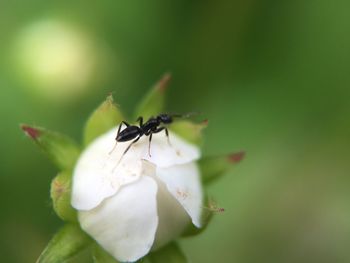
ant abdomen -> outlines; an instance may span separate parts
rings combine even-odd
[[[136,126],[130,126],[128,127],[122,131],[117,135],[116,140],[118,142],[124,142],[129,141],[139,136],[140,134],[140,128]]]

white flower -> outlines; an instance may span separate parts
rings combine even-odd
[[[130,262],[138,260],[150,251],[162,246],[179,236],[191,221],[196,227],[201,227],[201,215],[203,195],[199,172],[196,162],[200,156],[200,151],[196,146],[189,144],[172,133],[170,135],[171,145],[168,144],[165,134],[154,134],[151,143],[151,158],[148,153],[148,137],[144,136],[124,155],[120,163],[118,163],[124,151],[130,142],[119,143],[110,156],[109,153],[114,144],[117,129],[115,128],[93,141],[82,154],[75,168],[73,177],[72,206],[78,210],[78,216],[81,227],[117,260],[124,262]]]

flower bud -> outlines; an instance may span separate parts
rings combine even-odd
[[[135,141],[121,142],[116,145],[115,140],[118,128],[112,128],[125,119],[110,95],[92,114],[85,125],[83,141],[85,149],[81,154],[80,146],[67,136],[41,128],[24,125],[20,125],[26,135],[41,148],[61,171],[51,183],[51,195],[54,209],[60,218],[68,222],[52,239],[37,261],[39,263],[65,262],[87,246],[95,262],[134,262],[150,253],[144,260],[152,262],[186,262],[185,256],[174,241],[177,237],[196,235],[205,229],[214,213],[225,210],[214,205],[206,195],[205,202],[202,182],[205,186],[220,177],[244,157],[244,153],[240,152],[229,155],[200,158],[201,153],[198,147],[202,142],[202,131],[207,125],[207,121],[195,124],[187,120],[177,120],[168,127],[170,140],[164,134],[158,133],[166,127],[159,125],[145,134],[144,126],[132,127],[126,132],[135,131],[139,136]],[[163,109],[165,99],[164,92],[170,80],[170,75],[166,74],[156,84],[137,108],[135,118],[141,116],[146,120],[151,116],[165,116]],[[91,242],[90,235],[96,242]]]
[[[203,193],[200,178],[199,169],[196,163],[200,156],[200,152],[197,147],[184,141],[173,133],[169,134],[172,145],[169,145],[166,136],[162,134],[154,134],[150,147],[150,156],[148,151],[149,141],[145,136],[132,146],[128,152],[124,155],[125,150],[131,142],[119,143],[110,155],[117,129],[112,130],[99,137],[88,146],[78,161],[73,174],[72,206],[78,210],[78,217],[81,227],[117,260],[124,262],[136,261],[151,251],[161,247],[180,236],[191,221],[197,227],[202,227],[201,214],[203,206]]]

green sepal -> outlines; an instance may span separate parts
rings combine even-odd
[[[201,145],[203,141],[202,130],[207,127],[208,121],[204,121],[200,123],[194,123],[190,121],[186,120],[180,120],[171,124],[170,129],[181,137],[189,142],[197,145]]]
[[[79,225],[71,224],[67,224],[61,228],[50,241],[47,246],[42,253],[36,263],[62,263],[76,255],[76,254],[82,250],[91,243],[91,239],[77,226]]]
[[[94,263],[117,263],[120,261],[118,261],[114,258],[107,252],[103,249],[96,243],[95,243],[92,249],[92,255]]]
[[[21,128],[29,138],[31,138],[44,152],[53,162],[56,166],[62,170],[72,170],[76,161],[80,154],[80,148],[77,143],[67,136],[62,134],[45,129],[40,127],[36,127],[23,124]]]
[[[154,252],[150,253],[147,257],[151,263],[163,263],[165,262],[170,263],[184,263],[188,262],[188,261],[186,257],[178,245],[174,242],[173,242]]]
[[[197,227],[191,222],[185,230],[181,236],[182,237],[188,237],[197,235],[203,232],[207,227],[211,221],[213,217],[213,215],[215,211],[216,210],[212,209],[212,205],[210,200],[206,195],[205,200],[205,206],[203,206],[202,211],[201,218],[202,226],[199,228]]]
[[[151,263],[151,262],[148,256],[146,256],[142,258],[135,262],[136,263]]]
[[[108,131],[112,128],[117,126],[123,119],[124,121],[123,115],[119,109],[113,101],[113,96],[109,95],[104,102],[100,104],[100,105],[91,115],[87,121],[84,129],[84,133],[83,137],[84,145],[87,145],[93,140],[100,135]]]
[[[227,155],[215,156],[203,157],[205,158],[200,159],[198,163],[201,171],[201,175],[202,181],[204,184],[208,184],[219,178],[227,172],[236,164],[243,159],[243,158],[245,154],[244,152],[238,152],[231,154]]]
[[[138,107],[136,109],[134,116],[135,119],[141,116],[146,120],[152,116],[153,116],[157,115],[163,111],[165,102],[165,90],[170,80],[171,76],[169,73],[166,73],[153,87],[140,103]]]
[[[62,220],[70,222],[77,222],[77,213],[75,209],[71,205],[71,193],[72,179],[71,172],[60,172],[52,181],[50,193],[53,204],[53,207],[56,213]]]

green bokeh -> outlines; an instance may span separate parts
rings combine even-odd
[[[0,4],[0,117],[2,121],[0,130],[1,150],[0,183],[1,187],[0,246],[1,262],[34,262],[56,229],[62,224],[54,214],[49,199],[49,184],[57,171],[20,131],[19,124],[23,122],[47,127],[70,135],[80,141],[83,125],[90,112],[112,91],[117,102],[129,114],[145,92],[164,72],[172,71],[173,81],[168,91],[168,109],[172,112],[200,111],[209,121],[203,154],[225,153],[244,149],[247,153],[246,158],[234,171],[210,187],[209,192],[226,212],[216,215],[207,231],[200,236],[182,241],[182,247],[193,262],[350,262],[349,154],[350,138],[350,25],[349,14],[350,2],[341,0],[279,1],[183,1],[156,0],[144,1],[32,1],[5,1]],[[56,19],[72,23],[93,38],[105,44],[111,55],[106,61],[103,72],[107,73],[102,80],[93,82],[86,93],[67,101],[51,100],[33,91],[32,82],[27,82],[26,72],[21,72],[16,65],[14,45],[20,31],[27,26],[42,19]]]

